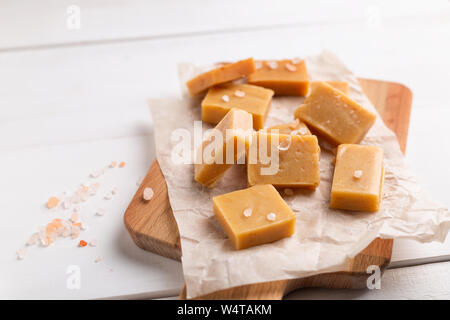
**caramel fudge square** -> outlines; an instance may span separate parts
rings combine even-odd
[[[347,143],[351,144],[360,142],[375,122],[377,116],[366,109],[335,88],[324,82],[320,82],[313,87],[311,94],[307,97],[302,105],[298,107],[293,116],[306,123],[310,129],[336,145]]]
[[[350,144],[343,144],[338,147],[334,174],[331,193],[330,208],[348,210],[373,212],[378,211],[381,203],[384,176],[383,161],[383,150],[377,146],[373,146]]]
[[[255,61],[256,70],[248,76],[248,83],[271,89],[275,92],[275,95],[307,96],[309,89],[309,80],[304,60],[296,59],[290,60],[266,61]]]
[[[210,89],[201,104],[202,112],[202,120],[214,124],[219,122],[231,108],[237,108],[243,110],[252,114],[253,118],[253,126],[256,131],[264,127],[264,123],[267,117],[271,104],[273,94],[272,90],[266,89],[261,87],[245,84],[224,84]]]
[[[273,242],[292,235],[295,230],[295,226],[296,216],[272,185],[258,185],[242,190],[236,191],[218,196],[213,198],[213,206],[214,214],[236,250],[244,249],[254,246]]]
[[[247,177],[249,186],[260,184],[271,184],[278,188],[301,188],[314,189],[320,184],[320,169],[319,165],[320,153],[320,148],[318,142],[317,137],[313,135],[304,135],[306,136],[294,135],[277,134],[262,132],[258,132],[253,135],[251,144],[248,152]]]
[[[190,95],[194,96],[200,93],[213,86],[235,80],[241,78],[250,74],[255,70],[255,66],[253,58],[248,58],[250,59],[243,60],[233,63],[224,65],[215,69],[209,71],[201,74],[187,82],[186,85],[189,91]]]
[[[204,140],[202,144],[198,149],[196,155],[196,160],[194,166],[194,179],[201,184],[211,188],[223,175],[239,158],[244,157],[249,145],[249,137],[253,131],[252,127],[253,123],[252,119],[252,115],[242,110],[232,108],[213,130],[208,138]],[[220,141],[215,141],[216,138],[221,139]],[[230,145],[234,149],[230,150]],[[212,150],[207,150],[210,146]]]

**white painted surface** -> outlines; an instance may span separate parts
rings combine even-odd
[[[335,51],[358,76],[402,82],[414,91],[407,159],[427,190],[437,199],[449,205],[448,193],[450,146],[448,139],[429,139],[434,136],[448,137],[447,123],[450,116],[447,79],[450,72],[450,4],[446,1],[426,2],[352,1],[353,10],[332,1],[317,4],[309,2],[302,10],[294,10],[298,3],[248,2],[239,5],[240,10],[229,10],[229,2],[211,1],[205,6],[184,2],[113,1],[108,3],[83,0],[76,1],[82,10],[81,30],[69,31],[65,28],[67,1],[41,1],[34,3],[17,0],[0,4],[0,168],[0,190],[4,196],[0,198],[0,204],[6,223],[1,224],[0,269],[5,286],[0,286],[0,297],[13,298],[95,298],[117,296],[161,297],[175,294],[183,286],[180,264],[137,249],[126,233],[122,223],[122,215],[136,188],[135,181],[146,172],[154,156],[151,146],[151,120],[146,107],[146,99],[173,96],[179,93],[176,69],[176,62],[189,61],[200,64],[249,57],[288,57],[320,52],[323,48]],[[127,159],[127,167],[105,178],[105,185],[117,184],[120,192],[109,204],[111,212],[101,220],[93,215],[93,209],[105,200],[93,198],[81,214],[92,226],[86,235],[95,234],[101,245],[97,248],[77,248],[73,241],[62,241],[49,248],[34,248],[28,252],[24,261],[16,261],[14,253],[37,227],[63,212],[53,213],[43,209],[43,203],[52,194],[77,187],[91,171],[115,159]],[[450,261],[450,240],[445,244],[420,244],[409,241],[395,241],[393,266],[415,265],[431,261]],[[68,264],[78,264],[82,269],[82,290],[67,290],[65,270]],[[105,259],[99,264],[92,263],[98,253]],[[442,273],[445,281],[449,274]]]
[[[386,270],[381,280],[380,289],[360,289],[356,290],[338,289],[304,288],[293,292],[287,295],[284,299],[291,300],[314,300],[318,299],[329,300],[376,300],[380,299],[393,300],[411,300],[415,299],[424,300],[442,299],[446,300],[450,300],[450,262],[427,264],[417,266]],[[179,297],[176,295],[163,298],[163,300],[175,300]]]
[[[154,39],[192,34],[202,34],[212,32],[238,32],[244,30],[264,29],[285,26],[306,26],[312,24],[329,25],[359,21],[364,23],[369,17],[374,24],[374,16],[381,14],[384,19],[395,19],[402,17],[431,16],[435,18],[449,12],[447,0],[435,0],[431,6],[417,0],[386,1],[382,0],[337,2],[332,0],[324,0],[313,3],[307,1],[287,0],[274,2],[270,0],[259,0],[241,1],[237,0],[221,1],[217,0],[211,1],[194,0],[188,1],[173,0],[157,1],[135,0],[115,0],[106,2],[99,0],[42,0],[38,1],[16,0],[5,0],[0,11],[0,20],[5,27],[0,29],[0,49],[23,48],[36,46],[55,45],[124,39]],[[72,20],[73,12],[67,9],[74,5],[80,9],[80,28],[66,27]]]
[[[38,123],[34,124],[25,121],[28,135],[41,145],[3,150],[0,159],[0,182],[2,215],[0,253],[0,298],[43,298],[96,298],[118,296],[141,296],[150,297],[176,294],[182,286],[183,280],[180,263],[147,252],[135,246],[123,225],[123,214],[137,188],[136,182],[145,175],[154,157],[152,135],[126,130],[132,123],[119,115],[109,114],[108,121],[103,121],[101,132],[79,132],[76,126],[72,127],[69,118],[82,122],[86,117],[73,116],[48,118],[38,122],[46,128],[40,132]],[[24,247],[25,243],[32,234],[55,218],[69,219],[73,209],[47,209],[44,204],[51,195],[58,195],[67,190],[70,195],[83,183],[100,182],[101,187],[97,195],[80,204],[81,221],[88,225],[88,230],[82,232],[78,239],[62,239],[47,247]],[[79,266],[82,286],[78,289],[68,289],[67,282],[74,276],[66,273],[71,266]],[[127,162],[124,168],[107,169],[104,175],[96,179],[90,178],[90,173],[106,167],[113,160]],[[97,247],[77,247],[81,239],[88,241],[97,240]],[[18,261],[14,252],[21,247],[26,248],[25,260]],[[104,137],[107,133],[113,131],[114,126],[122,128],[122,135]],[[104,196],[116,186],[118,192],[110,200],[105,200]],[[100,217],[94,214],[98,208],[105,208],[106,214]],[[145,112],[140,120],[148,125],[149,115]],[[50,132],[61,132],[56,138]],[[94,263],[100,255],[103,260]],[[60,128],[67,124],[65,130]]]
[[[319,289],[303,289],[292,293],[285,298],[289,299],[300,299],[304,300],[319,299],[329,299],[333,300],[340,299],[360,299],[364,300],[393,299],[443,299],[447,300],[450,299],[450,262],[429,264],[411,267],[387,270],[381,280],[381,289],[375,289],[348,290],[340,289],[333,290]]]

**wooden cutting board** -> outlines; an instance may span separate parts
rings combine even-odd
[[[125,213],[124,218],[125,225],[136,245],[141,248],[172,259],[181,260],[180,238],[176,223],[171,209],[165,180],[157,161],[155,160],[152,165]],[[393,240],[376,239],[352,260],[349,268],[340,272],[323,274],[301,279],[276,281],[242,286],[216,292],[200,297],[204,299],[281,299],[288,293],[296,289],[306,287],[341,288],[365,288],[367,278],[371,275],[366,272],[368,265],[378,265],[382,272],[390,262]],[[396,133],[402,151],[405,153],[412,97],[411,91],[403,85],[397,83],[365,79],[359,79],[361,86],[382,117],[387,126]],[[151,187],[155,193],[153,199],[147,202],[142,199],[142,195],[144,187]],[[186,298],[185,288],[182,290],[179,298]]]

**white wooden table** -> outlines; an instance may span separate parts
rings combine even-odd
[[[0,2],[0,182],[2,221],[0,225],[0,298],[85,298],[130,297],[165,298],[177,295],[183,284],[180,263],[137,249],[123,227],[122,215],[137,186],[136,182],[145,174],[154,157],[151,118],[147,110],[146,99],[153,97],[172,97],[180,94],[175,63],[185,61],[203,64],[219,60],[229,60],[252,56],[259,58],[302,56],[328,49],[335,52],[361,77],[396,81],[408,85],[414,93],[407,159],[428,191],[448,206],[450,147],[447,125],[450,117],[448,76],[450,70],[450,3],[446,0],[429,2],[417,1],[323,1],[319,3],[294,1],[177,1],[151,2],[142,0],[114,1],[85,0],[69,1],[40,1],[10,0]],[[421,244],[409,241],[395,241],[391,267],[382,279],[382,289],[360,291],[308,289],[291,294],[288,298],[312,299],[450,298],[450,238],[445,244]],[[112,160],[125,160],[126,168],[110,170],[102,177],[100,194],[82,205],[81,217],[90,227],[81,237],[98,239],[98,247],[78,248],[73,240],[62,240],[47,248],[30,248],[22,261],[16,260],[15,252],[38,227],[57,217],[68,217],[67,210],[49,211],[43,206],[49,196],[77,188],[79,184],[88,181],[91,172],[107,165]],[[80,269],[80,289],[70,289],[67,283],[74,265]],[[115,185],[120,192],[111,200],[107,201],[101,197]],[[93,214],[100,205],[108,210],[103,218]],[[98,256],[104,257],[100,263],[93,263]],[[79,30],[76,14],[80,10]]]

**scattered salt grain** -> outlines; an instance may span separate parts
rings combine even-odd
[[[66,220],[58,219],[59,218],[54,219],[44,226],[40,226],[37,233],[33,234],[27,242],[26,245],[29,246],[39,243],[43,246],[46,247],[55,242],[58,238],[67,237],[71,236],[74,239],[78,237],[81,231],[82,224],[79,222],[79,217],[78,213],[74,212],[70,218]]]
[[[80,227],[73,225],[72,224],[71,233],[71,238],[74,239],[78,238],[78,235],[79,237],[81,231]]]
[[[291,144],[291,136],[289,136],[281,142],[278,146],[278,150],[283,151],[284,151],[288,150]]]
[[[296,130],[293,130],[291,133],[291,135],[306,135],[308,132],[306,128],[304,127],[302,127]]]
[[[363,173],[363,171],[361,170],[355,170],[353,174],[353,177],[357,179],[361,178],[361,177]]]
[[[304,127],[302,127],[298,129],[298,132],[302,135],[304,135],[308,133],[308,130]]]
[[[72,232],[71,225],[67,225],[69,226],[65,226],[63,230],[61,235],[63,236],[61,237],[66,237],[70,236]]]
[[[102,169],[91,173],[90,176],[92,178],[97,178],[104,174],[104,170]]]
[[[44,227],[40,227],[39,230],[39,239],[42,246],[48,246],[49,244],[46,233],[46,228]]]
[[[73,204],[77,204],[81,202],[81,197],[79,193],[77,192],[71,197],[71,201]]]
[[[16,252],[17,258],[19,260],[23,260],[25,256],[25,250],[23,248],[19,248]]]
[[[91,240],[89,244],[90,246],[95,247],[97,246],[97,240],[93,239],[95,240]]]
[[[245,92],[240,90],[236,90],[234,93],[235,96],[238,97],[243,97],[247,94]]]
[[[97,216],[101,216],[105,215],[106,211],[104,208],[99,208],[98,210],[97,208],[96,214]]]
[[[96,263],[100,262],[102,259],[102,257],[101,256],[97,257],[94,261]]]
[[[117,194],[118,190],[118,188],[117,187],[113,187],[111,190],[111,192],[113,195]]]
[[[70,198],[65,199],[62,203],[62,205],[63,209],[67,210],[68,209],[71,207],[71,202]]]
[[[275,61],[268,61],[267,64],[269,68],[273,70],[278,68],[278,63]]]
[[[151,200],[153,198],[154,194],[154,192],[152,188],[148,187],[146,187],[143,192],[143,199],[147,201]]]
[[[285,190],[284,188],[284,193],[288,196],[292,196],[294,193],[292,189],[288,188],[286,188]]]
[[[298,64],[303,60],[300,58],[296,57],[291,60],[292,64],[296,65],[297,64]]]
[[[249,217],[252,215],[252,208],[247,208],[243,211],[243,215],[248,218]]]
[[[270,221],[275,221],[276,218],[276,214],[274,213],[269,213],[266,217],[267,220]]]
[[[286,69],[291,72],[295,72],[297,70],[296,66],[295,66],[291,64],[287,63],[285,66]]]
[[[31,246],[37,244],[37,243],[39,240],[39,233],[35,233],[33,234],[32,234],[26,244],[27,246]]]
[[[109,164],[109,168],[115,168],[117,166],[117,162],[115,161],[113,161]]]
[[[104,197],[105,200],[111,200],[112,198],[112,194],[111,193],[107,193]]]
[[[59,204],[60,200],[56,197],[50,197],[47,202],[47,207],[50,209],[54,208]]]
[[[71,216],[70,219],[73,223],[77,222],[79,219],[80,218],[78,213],[74,212]]]
[[[225,102],[229,102],[229,96],[227,95],[223,95],[222,98],[223,101]]]
[[[297,119],[294,120],[294,121],[289,124],[289,126],[291,129],[295,129],[299,124],[299,120]]]
[[[90,196],[91,196],[95,195],[100,187],[100,184],[98,183],[95,183],[91,184],[88,188],[88,192]]]
[[[79,244],[78,245],[79,247],[83,247],[87,246],[87,242],[83,240],[80,240]]]

